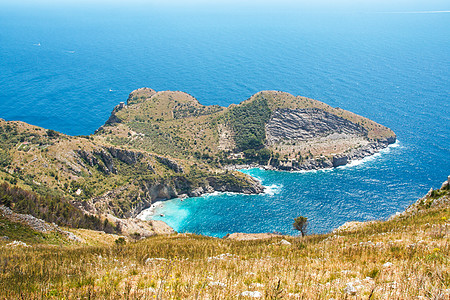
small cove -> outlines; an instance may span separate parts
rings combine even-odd
[[[286,234],[296,234],[292,227],[293,218],[299,215],[307,216],[310,220],[309,233],[323,233],[328,232],[348,221],[364,221],[386,218],[410,204],[406,199],[419,192],[410,189],[407,184],[396,179],[399,174],[395,167],[405,148],[398,142],[375,155],[339,168],[300,172],[269,171],[258,168],[239,170],[260,180],[266,188],[264,194],[256,195],[247,195],[232,193],[213,193],[198,197],[171,200],[160,202],[152,214],[147,215],[146,219],[163,220],[179,232],[188,232],[219,237],[235,232],[257,233],[268,232],[280,232]],[[381,180],[373,175],[381,172],[384,174]]]
[[[294,233],[291,228],[294,216],[303,215],[310,217],[310,233],[327,232],[347,221],[382,219],[402,210],[427,192],[432,187],[437,189],[450,172],[450,58],[449,13],[434,14],[330,13],[305,13],[295,10],[283,13],[218,11],[213,16],[206,12],[170,10],[151,14],[143,8],[133,12],[111,9],[109,14],[102,8],[88,12],[84,8],[60,13],[54,10],[38,9],[26,12],[20,9],[0,9],[0,58],[0,119],[19,120],[72,135],[90,135],[107,120],[113,107],[127,98],[129,92],[144,86],[159,90],[181,90],[194,96],[204,105],[218,104],[224,106],[241,102],[260,90],[279,90],[316,99],[364,116],[392,129],[400,141],[399,146],[363,162],[331,170],[313,172],[291,173],[251,169],[242,171],[260,179],[271,190],[263,195],[222,194],[164,202],[164,219],[177,230],[219,236],[232,232],[272,232]]]

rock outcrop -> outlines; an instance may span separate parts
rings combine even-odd
[[[136,164],[144,155],[140,152],[132,151],[120,148],[110,147],[106,147],[106,150],[110,153],[112,157],[116,158],[121,161],[129,165]]]
[[[159,156],[155,156],[158,161],[159,162],[168,168],[172,170],[177,173],[183,173],[183,169],[181,165],[174,160],[169,159],[164,157]]]
[[[395,142],[395,139],[372,142],[358,148],[349,150],[347,153],[329,157],[323,156],[311,159],[305,159],[300,162],[296,160],[280,161],[273,163],[269,166],[262,166],[266,168],[287,171],[302,171],[334,168],[348,164],[352,161],[359,160],[372,155],[387,147],[392,143]]]
[[[153,220],[147,221],[135,218],[131,218],[121,219],[116,217],[112,215],[107,216],[108,221],[116,225],[120,230],[121,234],[132,237],[137,239],[151,237],[149,236],[160,235],[172,234],[176,232],[172,228],[162,221]]]
[[[407,207],[404,212],[398,213],[392,216],[390,219],[405,217],[410,215],[414,215],[422,211],[430,208],[444,206],[450,204],[450,177],[449,175],[447,181],[443,182],[440,189],[435,190],[434,191],[432,187],[425,196],[419,199],[414,203]]]
[[[103,149],[96,149],[91,152],[83,150],[78,150],[77,152],[80,157],[87,163],[92,167],[96,166],[103,173],[107,175],[112,173],[113,174],[117,174],[117,170],[114,165],[112,156],[107,152]]]
[[[374,154],[396,141],[395,136],[373,141],[367,139],[368,131],[362,125],[354,123],[346,119],[317,108],[307,108],[305,109],[279,109],[274,111],[266,127],[266,136],[267,144],[286,153],[299,153],[295,158],[271,161],[271,168],[289,171],[323,169],[341,166]]]
[[[266,127],[267,142],[270,144],[284,140],[305,141],[322,137],[326,137],[336,133],[340,134],[362,136],[367,136],[367,130],[362,126],[351,122],[341,117],[337,116],[316,108],[308,108],[304,109],[278,109],[274,111]]]

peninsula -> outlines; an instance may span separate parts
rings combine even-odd
[[[267,91],[259,92],[240,104],[227,107],[201,105],[192,95],[177,91],[156,92],[148,87],[132,91],[126,103],[122,102],[114,108],[109,119],[93,135],[73,137],[17,121],[0,121],[0,181],[17,187],[43,198],[41,206],[36,208],[42,218],[50,220],[51,202],[63,202],[67,206],[64,210],[76,211],[85,227],[124,233],[138,233],[144,236],[154,234],[156,226],[162,231],[170,229],[134,219],[142,211],[156,201],[180,197],[198,196],[215,191],[254,194],[263,192],[264,188],[258,181],[249,176],[234,170],[235,166],[249,165],[277,170],[307,170],[337,167],[373,154],[395,142],[396,136],[391,130],[368,119],[339,108],[334,108],[322,102],[277,91]],[[67,216],[60,216],[59,220],[62,225],[75,225],[63,223]],[[46,197],[54,200],[45,202]],[[88,222],[86,217],[95,218]]]

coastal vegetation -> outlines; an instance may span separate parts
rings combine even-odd
[[[241,105],[232,107],[229,112],[228,116],[230,125],[235,134],[234,138],[236,145],[236,150],[240,151],[244,151],[246,158],[252,158],[250,150],[254,151],[263,147],[266,139],[265,125],[269,120],[271,115],[271,111],[268,106],[267,101],[261,94],[251,101],[243,102]]]
[[[113,143],[118,146],[125,146],[170,156],[174,158],[200,160],[218,167],[224,164],[255,163],[265,165],[269,163],[275,168],[292,161],[299,169],[303,163],[305,168],[320,168],[326,167],[307,163],[309,159],[314,161],[339,155],[348,155],[349,151],[357,150],[361,152],[368,144],[384,147],[395,141],[395,134],[389,129],[368,119],[339,108],[334,108],[320,101],[276,91],[262,91],[239,104],[224,108],[216,106],[203,106],[194,98],[186,93],[166,91],[159,92],[146,88],[141,88],[131,93],[128,99],[127,105],[117,106],[106,124],[97,131],[96,137]],[[289,117],[293,113],[299,113],[308,122],[299,124],[299,119]],[[287,120],[289,124],[279,124],[274,117],[281,115]],[[293,129],[311,134],[300,136],[294,136],[290,134]],[[321,114],[325,114],[329,120],[325,123]],[[311,115],[311,111],[318,112],[318,116]],[[326,138],[333,135],[333,139]],[[263,155],[258,154],[263,150]]]
[[[34,192],[24,190],[16,186],[12,186],[6,183],[0,184],[0,204],[12,209],[15,213],[28,214],[51,223],[55,223],[61,226],[68,226],[74,228],[81,228],[104,231],[112,233],[117,230],[114,225],[105,220],[101,220],[98,216],[87,214],[62,197],[49,194],[42,196]]]

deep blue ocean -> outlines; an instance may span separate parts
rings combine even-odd
[[[279,90],[316,99],[360,114],[393,129],[398,138],[398,143],[376,156],[354,165],[332,170],[301,173],[266,171],[256,169],[243,171],[258,178],[268,188],[264,195],[247,195],[225,194],[165,202],[157,211],[155,218],[164,220],[178,231],[220,236],[233,232],[280,232],[293,234],[292,219],[301,214],[310,219],[309,231],[313,233],[327,232],[347,221],[382,219],[402,210],[433,187],[437,189],[450,173],[450,13],[350,13],[344,12],[308,13],[298,9],[280,11],[266,10],[250,11],[220,10],[206,11],[145,8],[139,9],[99,8],[87,9],[39,8],[27,9],[0,5],[0,118],[22,121],[74,135],[91,134],[106,121],[113,107],[121,101],[125,101],[130,91],[142,87],[150,87],[156,90],[182,90],[194,96],[204,105],[218,104],[224,106],[241,102],[260,90]]]

